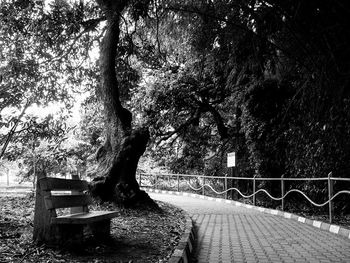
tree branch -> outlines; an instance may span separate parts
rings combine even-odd
[[[87,25],[84,30],[77,35],[73,40],[71,44],[65,49],[64,49],[56,56],[48,60],[42,62],[41,64],[44,64],[56,62],[60,60],[65,57],[73,50],[74,46],[79,39],[86,33],[91,31],[94,30],[98,23],[107,19],[105,18],[107,17],[103,16],[102,17],[92,20],[85,21],[91,23],[88,27]]]
[[[2,148],[0,155],[0,159],[2,158],[13,136],[14,135],[19,122],[20,122],[21,117],[22,118],[30,103],[29,100],[25,105],[22,111],[16,120],[16,122],[14,124],[11,128],[8,134],[5,142]]]
[[[216,110],[214,106],[213,106],[207,102],[201,101],[197,99],[193,94],[191,97],[197,104],[198,104],[201,109],[202,107],[202,112],[210,112],[212,115],[216,124],[221,139],[226,139],[228,136],[228,128],[225,126],[224,121],[220,113]]]
[[[182,130],[186,128],[199,119],[200,115],[201,115],[201,111],[198,109],[194,114],[178,127],[174,130],[166,134],[160,135],[165,137],[160,138],[160,140],[155,144],[159,145],[162,141],[165,141],[172,137],[173,135],[178,133]]]

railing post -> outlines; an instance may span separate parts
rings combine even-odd
[[[256,179],[256,175],[254,175],[253,180],[253,204],[255,207],[256,203],[256,194],[255,196],[256,188],[256,182],[255,177]]]
[[[333,182],[331,178],[332,174],[332,172],[331,171],[328,175],[328,190],[329,206],[329,222],[332,223],[333,219],[333,205],[331,199],[333,196]]]
[[[231,174],[231,176],[234,177],[238,178],[238,169],[237,171],[238,167],[236,170],[236,167],[232,167],[230,168]],[[232,184],[233,188],[237,188],[238,190],[239,185],[238,180],[240,179],[232,179]],[[233,192],[232,190],[232,200],[238,200],[239,198],[238,193],[235,189]]]
[[[228,189],[227,186],[227,174],[225,174],[225,178],[224,181],[225,179],[224,186],[225,190],[224,188],[225,191],[225,199],[228,199],[228,195],[227,190]]]
[[[141,179],[142,173],[139,173],[139,186],[141,189]]]
[[[177,175],[177,190],[179,193],[179,184],[180,178],[179,180],[179,175]]]
[[[281,196],[282,200],[280,201],[282,201],[281,205],[282,207],[281,206],[282,211],[284,211],[284,207],[285,205],[284,200],[285,190],[284,175],[282,175],[281,178]]]
[[[205,193],[205,185],[204,187],[205,183],[205,178],[203,175],[203,183],[202,194],[204,197]]]

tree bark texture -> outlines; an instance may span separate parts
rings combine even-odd
[[[97,175],[91,184],[91,190],[92,194],[99,197],[104,201],[115,201],[119,204],[126,206],[142,206],[146,205],[156,206],[152,199],[143,191],[141,191],[136,179],[136,170],[139,159],[145,151],[149,138],[149,132],[147,128],[132,129],[132,115],[130,111],[123,107],[119,97],[119,88],[116,73],[116,61],[120,30],[119,26],[121,13],[126,6],[127,1],[107,1],[99,0],[98,2],[101,8],[105,12],[107,19],[107,28],[101,44],[100,55],[100,62],[101,82],[98,93],[100,94],[104,105],[106,130],[106,136],[104,145],[99,149],[96,155],[99,164],[97,171]]]

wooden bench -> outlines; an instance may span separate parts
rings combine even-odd
[[[81,244],[85,232],[92,234],[99,239],[104,239],[110,236],[110,222],[112,218],[117,216],[117,212],[109,211],[89,211],[88,207],[92,202],[91,197],[85,193],[88,189],[88,182],[77,179],[69,179],[51,178],[43,175],[38,178],[37,185],[35,207],[33,240],[38,244],[55,245],[63,245],[73,243]],[[70,211],[65,213],[61,211],[62,209]]]

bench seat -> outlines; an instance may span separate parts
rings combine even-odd
[[[51,218],[51,224],[88,224],[108,219],[112,219],[118,215],[118,212],[102,211],[91,211],[87,213],[81,213],[59,216]]]

